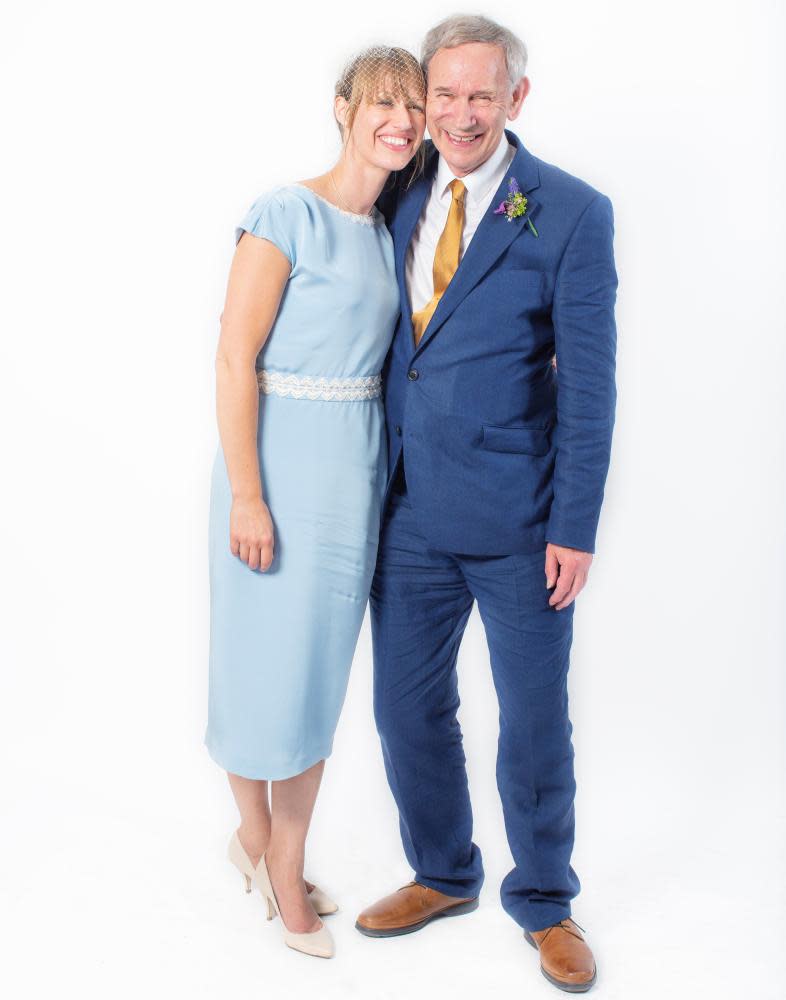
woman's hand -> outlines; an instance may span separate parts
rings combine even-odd
[[[268,507],[260,495],[252,498],[237,498],[233,500],[230,516],[230,547],[232,554],[237,556],[252,569],[266,571],[272,563],[274,552],[274,531],[272,519]]]

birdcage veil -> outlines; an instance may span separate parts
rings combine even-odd
[[[381,94],[397,99],[414,99],[425,105],[426,91],[426,80],[420,63],[414,55],[405,49],[397,47],[373,45],[353,56],[346,64],[335,85],[335,95],[344,98],[348,105],[343,126],[336,120],[345,145],[359,107],[362,101],[371,102]],[[422,143],[406,170],[407,187],[422,170],[426,148]]]

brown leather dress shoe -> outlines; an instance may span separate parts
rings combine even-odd
[[[540,952],[541,972],[552,984],[565,991],[576,993],[588,991],[596,980],[596,968],[593,955],[581,932],[581,928],[569,917],[554,925],[538,931],[524,931],[525,939]]]
[[[420,929],[433,920],[442,917],[459,915],[474,910],[478,907],[478,898],[464,898],[447,895],[413,881],[368,907],[359,916],[355,926],[362,934],[373,937],[385,937],[406,934]]]

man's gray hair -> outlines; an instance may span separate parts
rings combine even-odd
[[[528,55],[525,43],[512,32],[490,19],[479,15],[454,15],[444,20],[430,30],[425,36],[421,50],[421,64],[426,75],[430,61],[438,49],[455,47],[467,43],[487,43],[501,46],[504,52],[510,82],[513,86],[525,75]]]

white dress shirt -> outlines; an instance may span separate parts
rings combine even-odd
[[[439,155],[437,170],[407,251],[405,270],[405,280],[412,310],[416,312],[425,307],[434,295],[433,266],[436,247],[446,223],[452,196],[448,186],[455,176],[443,157]],[[498,146],[488,159],[473,171],[460,179],[466,188],[465,201],[465,215],[460,254],[461,259],[480,221],[488,209],[493,196],[503,179],[516,153],[516,148],[508,143],[504,132]]]

